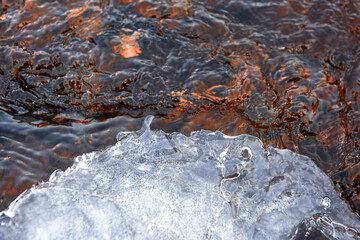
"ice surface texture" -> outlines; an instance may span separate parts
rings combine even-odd
[[[308,158],[290,151],[271,148],[265,151],[260,140],[254,136],[244,135],[231,137],[218,132],[201,131],[192,133],[190,137],[177,133],[168,134],[161,131],[150,131],[151,117],[147,117],[141,131],[119,133],[116,145],[101,152],[95,152],[77,157],[73,166],[64,172],[60,171],[54,172],[49,181],[29,190],[19,197],[0,217],[0,236],[6,239],[286,239],[307,233],[299,232],[298,226],[305,226],[305,230],[318,229],[329,238],[349,239],[356,238],[359,220],[339,198],[330,179]]]

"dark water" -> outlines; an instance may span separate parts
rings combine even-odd
[[[57,168],[65,169],[72,164],[72,158],[82,153],[100,149],[114,143],[117,131],[138,129],[144,116],[151,114],[157,117],[152,127],[170,132],[177,131],[187,134],[199,129],[218,130],[230,135],[246,133],[260,137],[266,145],[289,149],[311,157],[318,166],[332,178],[341,196],[348,201],[354,211],[360,214],[360,99],[360,2],[356,0],[270,1],[262,0],[246,1],[230,0],[184,1],[103,0],[89,1],[2,0],[0,4],[0,173],[0,209],[4,209],[19,194],[31,185],[47,178]]]

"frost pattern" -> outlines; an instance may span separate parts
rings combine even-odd
[[[250,135],[228,136],[219,132],[201,131],[192,133],[190,137],[177,133],[168,134],[161,131],[153,131],[149,128],[153,117],[147,117],[141,131],[119,133],[116,145],[101,152],[94,152],[77,157],[73,166],[64,172],[56,170],[47,182],[25,192],[5,211],[0,214],[0,235],[7,239],[282,239],[306,237],[313,229],[317,229],[330,239],[352,239],[358,237],[359,220],[339,198],[330,179],[308,158],[290,151],[271,148],[265,151],[260,140]]]

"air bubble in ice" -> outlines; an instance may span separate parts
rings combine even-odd
[[[323,205],[325,209],[327,209],[331,207],[331,202],[330,198],[326,197],[325,196],[322,200],[322,205]]]
[[[246,146],[243,146],[241,149],[241,156],[246,159],[248,160],[252,159],[252,152],[250,148]]]

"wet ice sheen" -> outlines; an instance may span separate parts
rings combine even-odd
[[[290,151],[271,148],[265,151],[260,140],[254,136],[244,135],[231,137],[218,132],[201,131],[192,133],[190,137],[177,133],[168,134],[161,131],[150,131],[151,117],[147,117],[142,129],[136,132],[119,132],[117,144],[101,152],[94,152],[77,157],[73,166],[64,172],[60,171],[54,172],[49,181],[22,194],[0,217],[0,235],[5,239],[283,239],[305,237],[315,228],[329,238],[348,239],[356,238],[359,220],[339,198],[330,179],[308,158]]]

